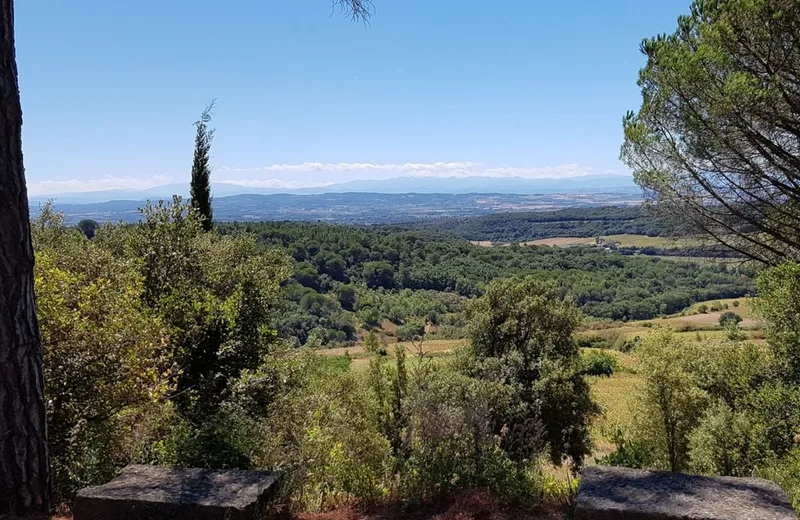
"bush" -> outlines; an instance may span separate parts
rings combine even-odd
[[[357,372],[339,370],[322,364],[319,356],[285,356],[280,367],[265,372],[266,379],[258,377],[241,388],[239,395],[246,408],[258,390],[270,392],[274,383],[289,378],[282,386],[286,391],[263,399],[269,406],[269,416],[260,422],[258,436],[263,444],[255,458],[259,466],[278,469],[287,472],[286,493],[299,508],[311,511],[324,510],[355,502],[372,504],[384,499],[392,488],[392,470],[394,463],[390,442],[379,432],[378,404],[365,378]]]
[[[689,436],[701,418],[708,400],[708,395],[701,387],[701,377],[694,369],[701,355],[693,344],[678,339],[670,330],[657,330],[643,340],[638,352],[640,359],[639,369],[644,378],[644,386],[639,397],[639,411],[636,435],[640,443],[650,446],[648,464],[678,472],[687,468],[689,461]]]
[[[773,456],[766,461],[756,470],[755,475],[775,482],[785,490],[796,511],[800,511],[800,448],[796,448],[787,455],[783,457],[777,457]]]
[[[149,310],[142,301],[145,290],[142,278],[129,260],[114,258],[102,248],[98,240],[90,240],[78,231],[61,227],[59,216],[43,212],[44,218],[34,225],[37,243],[34,279],[37,301],[37,311],[43,342],[48,422],[48,447],[53,463],[53,484],[56,501],[68,500],[82,487],[105,482],[113,476],[119,467],[129,462],[138,448],[151,440],[154,432],[150,418],[161,416],[166,405],[164,398],[170,391],[169,373],[171,364],[167,352],[171,340],[169,328],[159,316]]]
[[[630,468],[642,468],[652,460],[648,443],[636,439],[630,438],[621,430],[617,428],[613,435],[613,441],[615,445],[615,450],[602,458],[596,461],[599,465],[629,467]]]
[[[425,330],[425,325],[417,322],[411,322],[397,327],[395,334],[398,340],[403,341],[409,341],[421,338],[424,334]]]
[[[48,409],[49,449],[54,470],[54,489],[57,500],[69,500],[78,488],[107,481],[118,469],[136,458],[172,460],[185,466],[246,467],[251,465],[245,439],[238,435],[229,404],[231,386],[244,372],[258,368],[277,342],[272,320],[281,282],[290,274],[285,256],[273,250],[257,248],[254,236],[202,233],[198,216],[177,198],[170,204],[147,205],[143,212],[144,220],[129,226],[103,226],[91,240],[74,228],[64,228],[62,218],[47,205],[33,226],[36,260],[37,311],[42,332]]]
[[[370,331],[367,335],[364,340],[364,351],[370,354],[378,354],[385,355],[387,351],[383,347],[377,335],[374,331]]]
[[[763,429],[744,413],[731,410],[727,405],[720,403],[707,410],[697,427],[690,435],[690,466],[692,470],[701,473],[734,476],[751,476],[756,467],[764,450],[765,437]]]
[[[508,406],[509,391],[500,384],[488,384],[445,369],[422,365],[423,361],[411,359],[411,376],[405,410],[408,420],[405,459],[401,468],[400,489],[403,496],[417,498],[430,498],[442,496],[458,490],[479,487],[489,487],[498,492],[509,486],[518,487],[513,481],[524,476],[500,447],[492,429],[494,417]]]
[[[723,327],[733,326],[737,325],[743,321],[742,317],[738,314],[731,311],[727,311],[722,314],[719,319],[719,325]]]
[[[797,310],[800,306],[800,264],[789,262],[778,267],[765,271],[759,276],[758,281],[760,296],[756,303],[757,310],[767,320],[767,341],[781,366],[786,378],[796,384],[800,384],[800,314]]]
[[[641,342],[641,337],[637,335],[632,338],[625,339],[621,338],[616,341],[614,345],[615,349],[621,352],[626,353],[630,352],[639,346]]]
[[[572,337],[580,318],[574,304],[555,286],[530,278],[495,281],[487,287],[485,295],[474,302],[468,309],[469,329],[472,342],[464,368],[468,374],[481,379],[508,384],[515,394],[515,407],[504,411],[496,420],[497,434],[503,434],[503,448],[514,461],[530,460],[547,446],[552,460],[556,463],[569,456],[578,465],[589,451],[589,424],[597,409],[590,399],[589,389],[579,369],[579,351]]]
[[[576,338],[576,343],[579,348],[584,349],[590,348],[597,349],[606,349],[614,347],[614,343],[608,339],[598,335],[581,335]]]
[[[613,355],[609,353],[593,351],[583,355],[581,358],[581,372],[586,375],[593,376],[601,376],[610,377],[619,367],[618,359]]]

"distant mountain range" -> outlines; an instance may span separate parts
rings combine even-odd
[[[543,211],[571,207],[624,206],[639,205],[641,201],[640,193],[592,193],[580,192],[572,194],[559,193],[549,194],[439,194],[407,193],[403,194],[383,193],[344,192],[340,193],[306,194],[247,194],[228,196],[215,196],[213,204],[215,221],[261,221],[274,220],[319,221],[365,225],[403,223],[447,217],[467,217],[506,212]],[[67,223],[73,224],[83,219],[92,219],[99,222],[114,221],[134,222],[142,216],[138,210],[146,204],[144,200],[122,200],[85,203],[72,203],[56,198],[55,209],[64,214]],[[31,216],[36,218],[43,203],[35,200],[31,205]]]
[[[578,177],[554,179],[529,179],[518,177],[447,177],[401,177],[382,180],[359,180],[322,187],[293,189],[252,187],[222,182],[212,184],[213,197],[227,197],[239,195],[262,195],[281,194],[302,195],[344,193],[403,194],[409,193],[426,194],[509,194],[522,195],[545,194],[578,194],[615,193],[638,194],[639,189],[630,176],[612,175],[587,175]],[[60,204],[81,204],[114,201],[136,201],[168,199],[173,195],[188,196],[189,187],[188,183],[163,185],[145,190],[112,190],[75,193],[56,193],[29,197],[32,207],[50,199],[55,199]]]

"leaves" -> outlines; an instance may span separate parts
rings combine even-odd
[[[35,285],[44,346],[51,445],[55,466],[55,484],[60,497],[69,497],[77,488],[105,480],[138,452],[151,450],[163,459],[189,464],[247,464],[231,431],[218,427],[233,383],[244,373],[258,368],[277,341],[273,312],[279,297],[280,283],[289,275],[287,259],[283,253],[257,245],[254,236],[203,233],[197,213],[178,198],[171,203],[148,204],[143,210],[144,221],[131,225],[102,226],[91,241],[76,228],[64,228],[62,218],[48,205],[34,226],[36,255]],[[150,443],[157,439],[175,452],[170,455]],[[162,420],[175,410],[181,417]]]
[[[635,179],[658,210],[684,224],[687,229],[702,233],[750,258],[772,265],[800,256],[800,228],[796,208],[800,192],[800,157],[796,145],[800,130],[800,79],[795,72],[800,68],[800,15],[793,0],[725,0],[693,2],[690,15],[680,17],[676,32],[645,40],[641,46],[648,63],[640,72],[638,82],[642,92],[642,104],[638,112],[627,114],[623,121],[625,138],[620,157],[634,172]]]

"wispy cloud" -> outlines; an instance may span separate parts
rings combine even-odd
[[[82,193],[95,191],[118,190],[142,190],[171,183],[169,176],[155,176],[139,178],[135,177],[119,177],[109,176],[97,179],[48,180],[28,183],[27,187],[29,195],[42,195],[72,193]]]
[[[220,184],[227,184],[245,187],[262,188],[286,189],[315,188],[329,186],[336,183],[330,182],[306,183],[301,182],[285,181],[277,179],[261,179],[259,180],[226,180],[220,181]]]
[[[313,180],[319,182],[320,174],[335,177],[334,182],[368,179],[382,179],[407,176],[416,177],[462,178],[473,177],[517,177],[529,179],[549,179],[568,178],[592,174],[592,169],[578,164],[538,167],[504,166],[489,166],[483,163],[467,161],[454,162],[412,163],[325,163],[311,162],[296,164],[272,164],[259,167],[221,167],[222,174],[232,178],[234,174],[246,174],[251,177],[255,177],[259,174],[267,174],[280,180],[287,180],[289,175],[294,182],[309,182]]]
[[[334,173],[355,172],[368,172],[373,171],[403,173],[407,174],[423,171],[444,171],[469,169],[479,166],[481,163],[467,162],[406,163],[402,164],[390,163],[329,163],[307,162],[298,164],[273,164],[260,167],[241,168],[237,167],[223,167],[221,171],[234,172],[280,172],[301,173],[324,172]]]
[[[548,179],[569,178],[583,176],[591,174],[592,169],[578,164],[565,164],[565,165],[541,167],[503,167],[487,168],[481,172],[481,176],[494,177],[518,177],[530,179]]]

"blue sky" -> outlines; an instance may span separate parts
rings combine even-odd
[[[217,98],[213,159],[215,180],[262,186],[295,186],[410,175],[560,177],[626,171],[618,159],[623,113],[639,106],[637,72],[644,62],[637,48],[642,38],[675,29],[677,16],[688,10],[689,0],[577,0],[570,2],[463,0],[377,0],[369,28],[331,12],[330,0],[16,0],[17,51],[24,116],[24,151],[30,193],[35,194],[118,188],[142,188],[172,182],[188,182],[194,121],[210,99]]]

